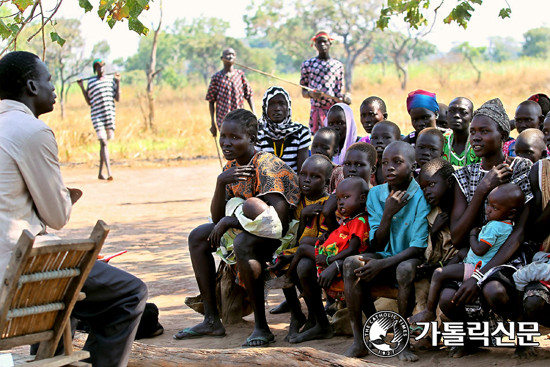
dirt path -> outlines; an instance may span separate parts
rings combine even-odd
[[[123,250],[128,250],[127,254],[112,260],[113,264],[138,276],[146,282],[149,288],[150,301],[158,305],[165,334],[159,337],[141,341],[145,343],[167,347],[213,348],[238,348],[252,331],[252,323],[229,327],[225,338],[209,338],[186,341],[174,341],[171,335],[184,328],[194,325],[202,320],[201,316],[184,305],[184,297],[197,295],[198,291],[191,264],[187,244],[188,235],[193,228],[204,222],[209,215],[210,200],[220,168],[218,161],[201,161],[200,163],[182,167],[131,169],[118,168],[114,173],[115,181],[109,182],[96,180],[97,172],[91,169],[69,168],[62,169],[65,182],[68,187],[79,187],[85,194],[75,206],[70,223],[58,234],[63,237],[88,236],[97,219],[102,219],[112,228],[102,253],[112,253]],[[526,361],[511,360],[513,348],[488,348],[474,356],[457,359],[447,359],[445,351],[419,352],[420,361],[414,365],[468,366],[483,367],[498,365],[510,366],[514,365],[537,366],[547,365],[550,357],[550,341],[539,338],[545,349],[539,349],[537,358]],[[268,314],[268,320],[277,340],[274,346],[284,347],[292,345],[282,341],[288,330],[289,314],[273,315]],[[309,342],[299,345],[313,347],[336,353],[344,353],[352,338],[339,336],[330,340]],[[270,293],[267,307],[271,308],[283,300],[282,291]],[[406,365],[395,358],[385,359],[368,356],[371,361],[395,365]],[[246,320],[253,321],[252,314]]]

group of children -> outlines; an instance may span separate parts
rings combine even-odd
[[[367,354],[362,337],[362,312],[368,317],[375,311],[371,295],[363,292],[375,285],[397,287],[398,312],[412,323],[434,320],[443,284],[448,281],[465,282],[471,278],[481,281],[493,259],[513,231],[515,223],[525,226],[526,204],[533,196],[529,178],[530,166],[547,157],[547,145],[550,141],[550,102],[539,95],[519,104],[515,113],[515,125],[519,134],[516,140],[510,137],[511,123],[498,99],[489,101],[476,111],[471,101],[463,97],[454,98],[448,105],[439,104],[434,93],[418,90],[408,94],[407,107],[414,131],[403,137],[399,125],[389,121],[385,103],[380,97],[368,97],[360,106],[360,121],[368,135],[358,138],[352,109],[346,104],[336,103],[328,112],[324,127],[318,130],[312,139],[310,156],[299,167],[298,177],[301,198],[294,211],[294,219],[299,221],[296,246],[285,250],[275,257],[269,269],[277,277],[267,283],[268,288],[301,288],[306,299],[309,317],[290,330],[287,340],[294,343],[333,336],[319,292],[304,292],[304,288],[324,288],[328,304],[335,300],[347,302],[355,341],[345,355],[358,357]],[[422,278],[431,279],[425,310],[414,315],[414,282]],[[256,197],[246,201],[242,212],[253,221],[268,206]],[[301,262],[315,264],[317,277],[312,277],[300,269]],[[407,346],[399,358],[411,361],[418,359]],[[292,316],[303,315],[300,310],[291,310]]]

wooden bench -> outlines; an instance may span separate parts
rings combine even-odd
[[[34,362],[26,363],[15,357],[14,362],[21,361],[22,365],[50,367],[65,366],[89,357],[89,351],[72,351],[72,338],[69,319],[76,301],[83,297],[80,291],[97,258],[110,229],[103,221],[98,221],[89,238],[81,240],[64,240],[46,241],[34,244],[35,240],[29,231],[24,231],[13,251],[0,291],[0,350],[7,350],[18,346],[41,343]],[[55,351],[63,334],[65,355],[54,357]]]

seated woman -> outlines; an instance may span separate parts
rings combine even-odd
[[[225,336],[225,330],[218,311],[215,292],[216,284],[215,262],[212,254],[220,245],[222,237],[229,230],[240,230],[233,241],[233,248],[240,278],[247,291],[253,307],[255,319],[255,329],[244,345],[252,347],[267,345],[275,340],[267,324],[264,307],[264,280],[261,275],[265,264],[281,244],[280,237],[287,232],[289,225],[289,210],[298,204],[300,195],[297,176],[283,161],[271,154],[263,152],[256,152],[257,120],[253,113],[242,108],[227,114],[221,127],[219,140],[224,156],[228,161],[223,171],[218,177],[211,207],[212,223],[202,225],[194,229],[189,236],[189,249],[193,267],[204,305],[205,315],[203,322],[193,327],[185,329],[175,334],[174,338],[179,340],[209,336]],[[269,211],[277,213],[269,218],[281,227],[280,234],[270,238],[260,237],[243,229],[242,221],[234,216],[226,216],[226,201],[232,198],[240,198],[245,200],[252,197],[260,197],[274,209]]]
[[[453,246],[460,248],[467,246],[468,236],[473,228],[482,226],[487,223],[485,212],[488,194],[499,185],[510,182],[519,186],[525,195],[525,202],[530,201],[533,196],[529,179],[529,172],[532,165],[531,161],[521,158],[515,158],[510,163],[506,163],[502,148],[502,143],[508,140],[510,128],[509,119],[499,99],[493,99],[482,105],[474,114],[470,128],[470,144],[476,156],[481,158],[481,162],[472,164],[461,169],[454,174],[456,182],[453,208],[451,214],[451,235]],[[523,257],[517,258],[513,256],[519,248],[524,238],[525,226],[530,211],[527,204],[518,216],[513,232],[491,260],[480,269],[483,276],[479,282],[476,278],[471,278],[461,283],[454,283],[445,285],[441,292],[439,305],[444,314],[453,321],[483,320],[514,319],[519,315],[513,278],[514,268],[521,264]],[[458,358],[475,351],[475,346],[469,341],[464,347],[458,347],[450,352],[450,356]],[[518,346],[515,353],[518,357],[529,355],[533,349]],[[485,301],[480,303],[478,295]],[[505,263],[508,267],[500,267]],[[475,305],[466,308],[465,305]]]
[[[309,155],[309,147],[311,144],[311,134],[309,128],[297,122],[292,122],[292,115],[290,95],[281,87],[275,86],[269,88],[265,93],[262,102],[262,116],[259,121],[258,138],[256,145],[258,150],[272,153],[280,158],[291,168],[297,173],[299,173],[303,163]]]

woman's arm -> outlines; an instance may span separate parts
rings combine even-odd
[[[472,228],[476,227],[479,212],[484,204],[485,198],[485,194],[479,190],[476,191],[470,205],[468,205],[465,197],[459,185],[455,183],[454,188],[454,202],[451,214],[451,241],[453,246],[458,249],[465,247],[468,243],[468,236]]]
[[[220,221],[225,215],[226,193],[226,185],[246,180],[250,177],[252,177],[255,171],[255,167],[250,165],[245,166],[238,166],[229,168],[220,174],[217,179],[215,191],[211,204],[211,214],[213,222],[216,223]]]
[[[274,208],[277,213],[283,227],[282,233],[284,237],[288,229],[289,223],[289,205],[285,198],[281,194],[277,193],[269,193],[264,196],[267,202]]]

